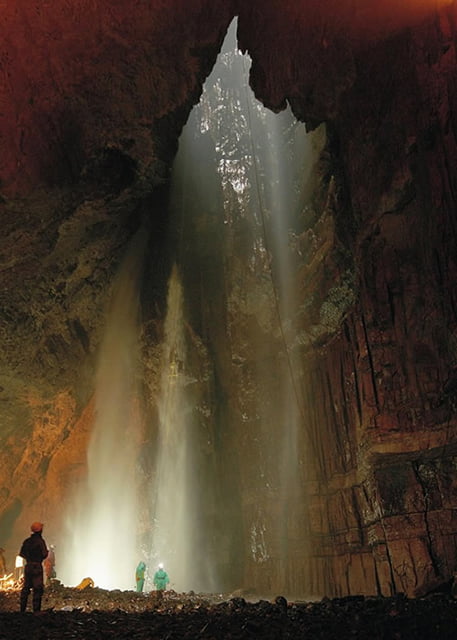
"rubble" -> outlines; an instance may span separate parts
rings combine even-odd
[[[186,639],[216,640],[269,639],[296,640],[302,638],[321,640],[356,638],[378,640],[390,638],[423,640],[436,637],[443,639],[454,638],[457,631],[457,602],[448,594],[437,594],[419,599],[409,599],[402,595],[389,598],[356,596],[331,599],[325,598],[317,602],[298,601],[290,603],[282,596],[267,600],[250,601],[242,597],[218,594],[177,593],[173,591],[144,593],[129,591],[109,591],[97,588],[81,590],[65,587],[57,583],[46,589],[43,601],[43,612],[19,614],[19,590],[0,591],[0,640],[16,640],[27,637],[52,639],[127,638],[135,640]]]

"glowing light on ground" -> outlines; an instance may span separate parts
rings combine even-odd
[[[137,382],[139,357],[138,350],[139,325],[138,320],[139,307],[138,290],[147,235],[141,231],[132,243],[119,272],[114,288],[111,307],[107,315],[106,329],[101,348],[96,385],[96,416],[88,454],[88,485],[76,498],[67,518],[68,534],[59,545],[58,576],[67,586],[76,586],[84,577],[92,577],[96,586],[108,589],[133,589],[135,568],[140,557],[137,543],[138,497],[135,469],[140,444],[141,426],[137,404],[138,398]]]

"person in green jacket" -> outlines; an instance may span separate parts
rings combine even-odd
[[[140,561],[136,568],[135,574],[136,584],[136,591],[139,592],[143,592],[145,578],[145,574],[146,566],[144,562]]]
[[[156,587],[157,591],[161,591],[165,590],[169,582],[169,577],[167,573],[163,568],[163,564],[158,564],[158,570],[155,572],[153,580],[154,586]]]

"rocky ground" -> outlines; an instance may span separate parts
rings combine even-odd
[[[31,637],[35,640],[76,638],[81,639],[111,639],[154,640],[195,639],[208,640],[275,639],[288,640],[305,638],[315,640],[354,638],[377,640],[413,639],[418,640],[455,638],[457,633],[457,601],[447,594],[436,594],[425,598],[410,600],[402,596],[383,598],[350,597],[316,602],[289,602],[280,596],[270,601],[264,600],[251,601],[241,597],[168,592],[161,598],[155,593],[139,594],[129,591],[108,591],[96,588],[90,588],[82,591],[57,585],[47,588],[43,601],[43,610],[40,614],[18,613],[19,591],[0,591],[0,640],[14,640]]]

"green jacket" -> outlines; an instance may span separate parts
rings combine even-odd
[[[157,590],[164,590],[169,582],[169,578],[167,573],[162,569],[158,569],[154,575],[153,582]]]
[[[142,580],[144,580],[145,576],[145,574],[146,566],[144,562],[140,562],[137,567],[136,570],[136,579],[137,581]]]

